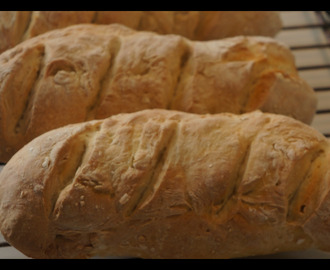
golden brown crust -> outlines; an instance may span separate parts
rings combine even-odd
[[[93,19],[95,15],[96,11],[36,11],[32,11],[31,17],[23,37],[22,36],[22,41],[30,38],[44,33],[48,31],[69,26],[69,25],[85,23],[90,23]],[[16,12],[20,14],[20,11]]]
[[[149,32],[139,32],[118,24],[104,25],[80,24],[63,29],[55,30],[28,40],[7,51],[0,56],[0,128],[0,161],[5,162],[24,144],[44,132],[67,124],[103,118],[122,112],[132,112],[144,109],[156,108],[171,109],[197,113],[215,113],[224,112],[243,113],[257,109],[291,116],[306,123],[311,123],[316,107],[316,96],[313,90],[297,73],[293,56],[286,46],[270,38],[258,37],[237,37],[214,41],[191,41],[177,35],[160,35]]]
[[[240,35],[251,35],[268,36],[273,37],[278,33],[282,26],[280,17],[278,12],[270,11],[205,11],[200,13],[200,22],[195,33],[197,40],[206,40],[217,39],[218,36],[224,37],[228,37]]]
[[[329,228],[327,223],[318,220],[328,216],[327,212],[329,185],[328,171],[329,153],[329,141],[313,128],[289,117],[264,113],[258,111],[241,115],[228,114],[198,115],[181,112],[155,109],[113,116],[104,120],[97,120],[69,126],[49,132],[32,141],[18,152],[3,169],[0,176],[0,226],[2,234],[11,244],[29,256],[37,258],[82,258],[95,255],[116,256],[134,256],[148,258],[229,258],[263,254],[316,247],[329,249],[329,243],[319,238],[319,230],[328,234]]]
[[[17,44],[21,42],[24,34],[29,23],[32,12],[30,11],[0,11],[0,53],[8,49],[13,47]]]
[[[32,11],[28,12],[24,11],[1,11],[0,15],[0,52],[12,47],[22,41],[48,31],[80,23],[86,23],[105,24],[118,23],[137,30],[152,31],[162,34],[177,34],[193,40],[203,40],[218,39],[238,35],[253,35],[274,36],[281,28],[281,21],[278,12],[270,11],[214,11],[210,12],[204,11]]]

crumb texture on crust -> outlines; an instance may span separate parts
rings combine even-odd
[[[103,118],[116,114],[156,108],[177,110],[199,114],[228,112],[240,114],[258,109],[268,112],[288,115],[306,123],[311,123],[316,107],[316,96],[313,90],[297,73],[292,53],[286,46],[270,38],[262,37],[245,37],[241,36],[214,41],[192,41],[177,35],[161,35],[150,32],[140,32],[118,24],[104,25],[80,24],[52,31],[28,40],[5,52],[0,57],[0,137],[2,144],[0,150],[0,161],[5,162],[26,143],[45,132],[68,124]]]
[[[63,28],[71,25],[84,23],[103,24],[110,24],[117,23],[141,31],[152,31],[161,34],[177,34],[193,40],[205,40],[218,39],[240,35],[256,35],[273,37],[281,30],[282,23],[278,12],[270,11],[230,11],[232,12],[224,11],[0,11],[0,53],[10,48],[25,40],[55,29]]]
[[[321,233],[327,235],[329,181],[328,164],[330,156],[328,140],[316,130],[292,118],[258,111],[239,115],[227,113],[212,115],[200,115],[174,111],[156,109],[127,114],[119,114],[106,119],[72,125],[45,133],[22,148],[4,168],[0,176],[0,229],[5,238],[14,246],[27,255],[36,258],[86,258],[92,256],[133,256],[147,258],[230,258],[312,248],[329,249],[328,242],[320,237]]]

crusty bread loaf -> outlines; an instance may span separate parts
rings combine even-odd
[[[49,130],[68,124],[109,117],[114,114],[154,108],[171,109],[195,113],[216,113],[223,112],[242,113],[259,109],[263,111],[288,115],[309,124],[315,113],[317,99],[313,90],[297,73],[293,55],[287,47],[271,38],[259,37],[236,37],[215,41],[192,41],[177,35],[160,35],[150,32],[139,32],[118,24],[104,25],[81,24],[66,28],[52,31],[26,41],[0,55],[0,161],[5,162],[22,146],[37,136]]]
[[[96,255],[105,256],[130,256],[146,258],[230,258],[312,248],[330,249],[329,203],[330,177],[328,165],[330,161],[329,141],[315,129],[289,117],[257,111],[240,115],[229,114],[201,115],[165,110],[155,109],[116,115],[106,119],[74,124],[54,130],[40,136],[21,149],[6,165],[0,175],[0,229],[7,241],[26,255],[36,258],[83,258]]]
[[[0,53],[24,40],[57,28],[62,28],[73,24],[86,23],[104,24],[119,23],[138,30],[144,30],[157,32],[161,34],[178,34],[186,37],[190,39],[203,40],[217,39],[237,35],[260,35],[273,37],[281,28],[281,20],[278,12],[270,11],[0,11]]]

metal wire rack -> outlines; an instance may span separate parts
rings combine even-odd
[[[297,68],[300,76],[306,80],[316,92],[318,99],[318,105],[314,120],[311,125],[325,135],[326,137],[330,138],[330,11],[283,11],[281,13],[283,24],[282,30],[276,38],[289,46],[295,56]],[[330,254],[306,251],[306,253],[302,252],[297,252],[281,254],[273,256],[272,254],[270,258],[294,258],[298,257],[309,258],[330,258]],[[0,234],[0,258],[26,258],[21,254],[7,243]],[[5,164],[0,164],[0,170]]]
[[[284,23],[282,30],[276,38],[288,44],[296,59],[296,63],[299,75],[307,81],[314,89],[318,98],[318,105],[312,126],[328,137],[330,137],[330,11],[314,11],[294,12],[289,11],[281,13]],[[299,19],[292,19],[294,18],[301,18]]]

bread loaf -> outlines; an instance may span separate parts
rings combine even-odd
[[[316,96],[313,90],[297,73],[293,55],[287,47],[271,38],[259,37],[236,37],[215,41],[192,41],[177,35],[160,35],[149,32],[139,32],[118,24],[104,25],[81,24],[49,32],[26,41],[0,55],[0,161],[5,162],[22,146],[37,136],[49,130],[73,123],[105,118],[115,114],[155,108],[171,109],[194,113],[216,113],[223,112],[242,113],[259,109],[263,111],[288,115],[306,123],[311,123],[316,107]]]
[[[312,247],[330,251],[329,205],[330,199],[329,141],[313,128],[289,117],[257,111],[240,115],[229,114],[201,115],[156,109],[126,114],[119,114],[103,120],[97,120],[71,125],[45,133],[22,148],[6,165],[0,175],[0,229],[7,241],[26,255],[36,258],[85,258],[96,255],[105,256],[129,256],[147,258],[230,258],[304,249]]]
[[[190,39],[203,40],[218,39],[231,36],[240,35],[261,35],[273,37],[281,28],[281,20],[278,12],[270,11],[163,11],[0,11],[0,52],[12,47],[22,41],[27,39],[54,29],[61,28],[74,24],[85,23],[106,24],[119,23],[137,30],[144,30],[157,32],[161,34],[176,34],[184,36]]]

